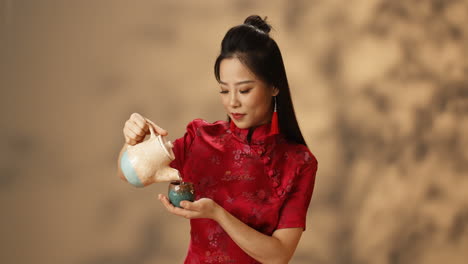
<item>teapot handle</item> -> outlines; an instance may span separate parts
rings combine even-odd
[[[156,137],[157,135],[153,128],[151,124],[148,124],[150,132],[150,139],[152,139]]]
[[[147,121],[148,123],[149,128],[150,132],[150,139],[152,139],[156,138],[158,134],[155,132],[153,126],[152,128],[152,124]],[[131,147],[133,147],[135,146],[129,145],[128,144],[127,149],[133,148]]]

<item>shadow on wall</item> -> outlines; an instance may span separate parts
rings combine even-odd
[[[357,29],[343,24],[348,32],[329,54],[332,61],[326,60],[323,68],[328,75],[340,104],[336,121],[342,152],[341,184],[336,185],[336,202],[341,205],[342,232],[337,241],[340,254],[339,263],[439,263],[443,262],[462,263],[467,255],[462,249],[468,247],[468,199],[462,195],[468,185],[468,140],[466,136],[468,132],[468,62],[462,59],[467,56],[468,31],[465,26],[468,22],[466,1],[379,1],[371,18]]]

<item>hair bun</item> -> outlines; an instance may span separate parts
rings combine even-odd
[[[267,34],[270,32],[271,28],[271,27],[266,21],[267,17],[266,16],[263,20],[260,16],[256,15],[251,15],[245,19],[244,24],[253,26],[254,27]]]

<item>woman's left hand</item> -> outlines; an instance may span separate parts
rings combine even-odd
[[[211,199],[207,198],[202,198],[198,200],[193,202],[187,201],[183,201],[179,204],[184,208],[179,208],[172,205],[169,200],[167,196],[160,194],[159,193],[158,198],[169,212],[175,215],[183,217],[187,219],[206,218],[216,220],[217,216],[222,209],[216,202]]]

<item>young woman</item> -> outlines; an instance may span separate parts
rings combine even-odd
[[[218,121],[212,124],[198,118],[188,124],[186,134],[174,142],[174,151],[176,158],[170,165],[180,171],[184,181],[193,182],[197,199],[193,202],[183,201],[181,209],[172,206],[165,195],[160,194],[159,199],[170,213],[191,220],[191,240],[185,263],[288,263],[294,253],[305,227],[307,211],[312,195],[317,167],[317,161],[307,147],[296,120],[282,57],[276,42],[269,36],[270,26],[258,16],[250,16],[242,24],[229,29],[222,42],[221,52],[215,63],[214,72],[219,84],[221,101],[228,115],[228,121]],[[142,141],[152,125],[157,134],[167,135],[167,131],[135,112],[125,124],[123,132],[127,144],[134,145]]]

